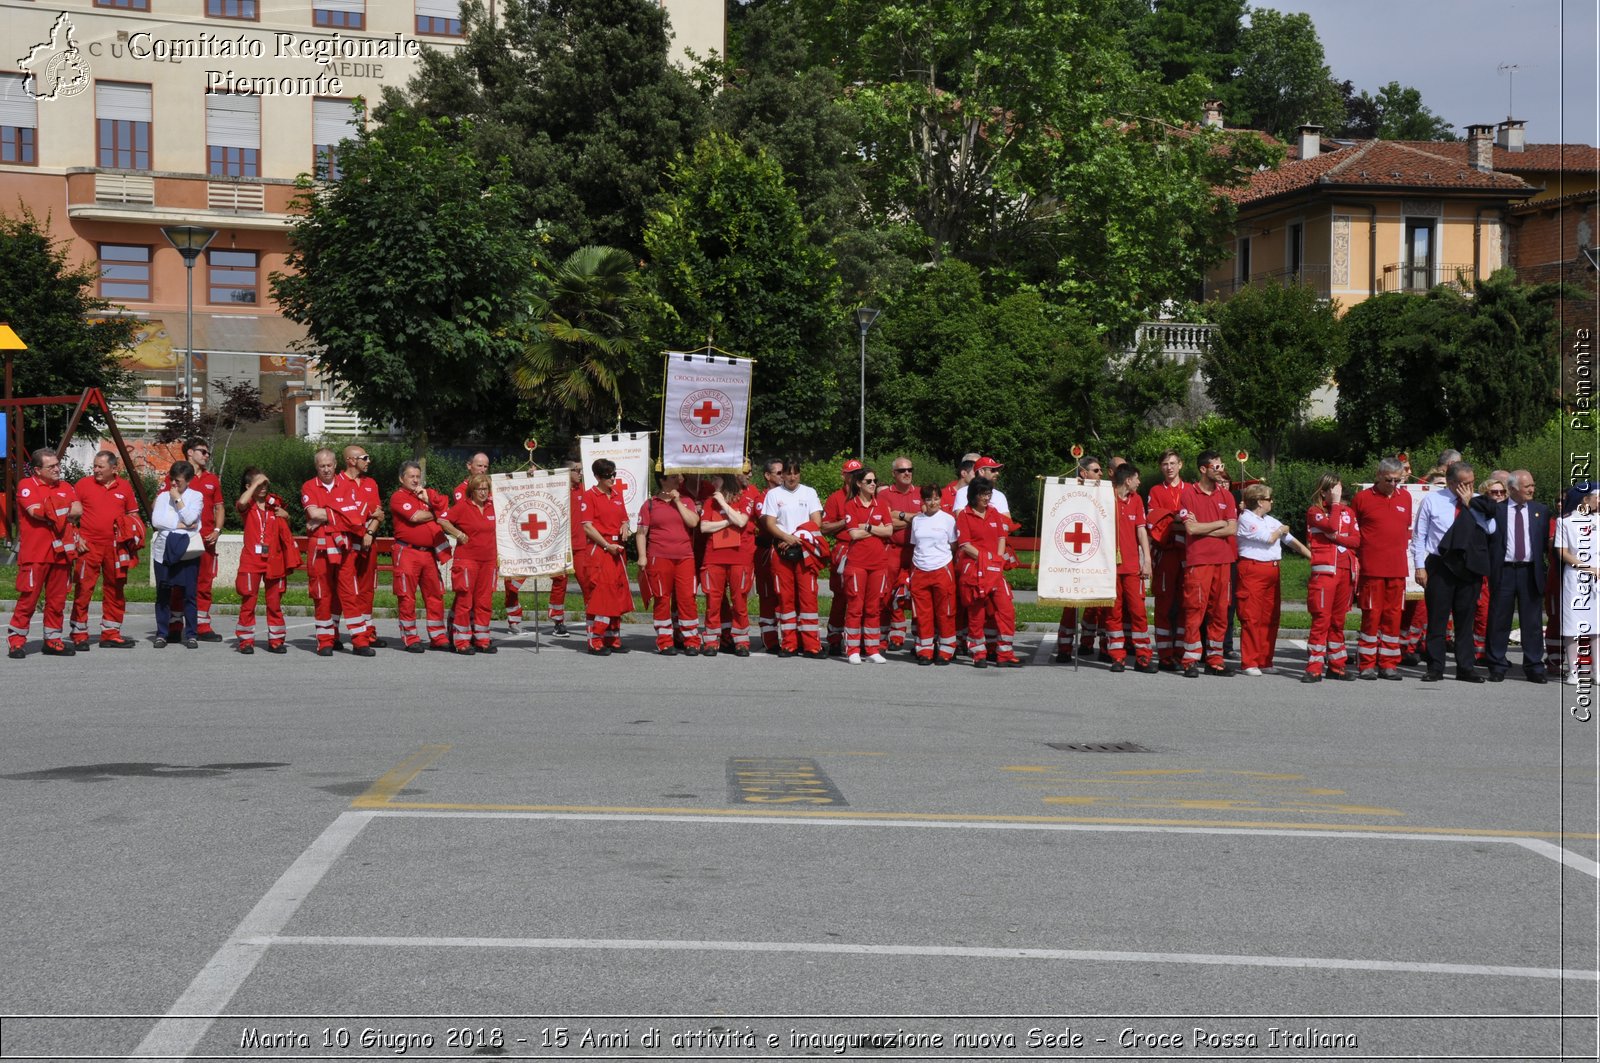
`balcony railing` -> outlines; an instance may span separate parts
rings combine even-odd
[[[1158,344],[1165,356],[1181,361],[1201,356],[1208,346],[1217,326],[1209,324],[1178,322],[1144,322],[1139,325],[1135,337],[1135,347],[1142,345],[1148,340]]]
[[[1283,270],[1253,273],[1248,278],[1208,283],[1204,294],[1208,300],[1229,298],[1245,285],[1277,284],[1281,285],[1300,284],[1313,288],[1319,297],[1325,299],[1331,297],[1328,266],[1308,265],[1295,270]]]
[[[1432,266],[1395,263],[1382,266],[1378,282],[1378,291],[1383,292],[1400,292],[1423,293],[1440,284],[1462,292],[1469,292],[1474,284],[1472,264],[1449,264]]]
[[[182,405],[181,400],[174,398],[146,398],[128,402],[111,402],[111,409],[119,431],[132,436],[151,436],[166,426],[170,414],[180,409]],[[191,407],[198,414],[198,402]]]
[[[340,403],[314,400],[305,402],[296,409],[297,434],[303,438],[311,439],[338,438],[379,438],[399,435],[397,426],[376,427],[365,422],[352,410]]]
[[[209,210],[239,213],[255,213],[264,211],[266,205],[263,185],[214,181],[208,182],[208,206]]]
[[[113,204],[153,205],[155,201],[154,179],[149,175],[109,172],[95,173],[94,192],[96,203]]]

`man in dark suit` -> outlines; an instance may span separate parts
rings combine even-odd
[[[1426,560],[1422,575],[1428,618],[1427,641],[1428,670],[1423,682],[1435,682],[1444,679],[1446,655],[1446,627],[1453,617],[1456,679],[1481,684],[1486,678],[1476,668],[1472,630],[1476,607],[1482,584],[1490,569],[1489,535],[1495,530],[1494,502],[1475,493],[1475,471],[1471,465],[1457,461],[1447,471],[1447,492],[1441,492],[1440,512],[1428,520],[1434,530],[1429,531],[1420,552],[1414,538],[1414,554]],[[1442,535],[1434,540],[1438,527],[1445,527]],[[1424,531],[1420,515],[1418,533]]]
[[[1507,656],[1513,609],[1518,615],[1521,627],[1523,670],[1528,681],[1541,684],[1547,682],[1544,657],[1543,600],[1547,577],[1546,557],[1550,542],[1550,509],[1534,499],[1535,480],[1527,470],[1515,470],[1508,477],[1508,497],[1496,505],[1494,532],[1489,536],[1490,598],[1487,651],[1490,682],[1501,682],[1510,666]]]

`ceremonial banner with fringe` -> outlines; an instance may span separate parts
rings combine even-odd
[[[666,360],[663,409],[661,470],[665,473],[734,473],[742,470],[746,459],[750,402],[754,361],[719,354],[664,351]]]
[[[554,471],[538,471],[495,474],[490,477],[496,516],[496,532],[499,572],[505,578],[551,576],[565,573],[569,566],[570,540],[570,481],[565,469]]]
[[[592,470],[593,461],[603,458],[613,461],[617,467],[617,486],[621,488],[629,522],[636,523],[640,509],[650,495],[651,433],[614,433],[580,437],[580,457],[585,487],[589,488],[598,485]]]
[[[1038,569],[1038,604],[1084,607],[1109,606],[1114,600],[1117,545],[1114,491],[1109,481],[1081,481],[1074,477],[1048,477],[1044,479]]]

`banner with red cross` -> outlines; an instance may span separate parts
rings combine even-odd
[[[496,516],[496,534],[501,576],[509,578],[552,576],[567,572],[570,547],[570,484],[567,472],[563,470],[520,472],[494,475],[490,477]]]
[[[754,361],[716,354],[664,351],[666,360],[662,428],[661,470],[665,473],[733,473],[742,470],[746,458],[749,410]]]
[[[593,462],[601,458],[611,460],[617,467],[616,487],[621,487],[629,523],[636,523],[643,503],[651,496],[650,468],[652,459],[650,433],[619,432],[606,434],[580,437],[580,460],[586,489],[598,486],[593,471]]]
[[[1038,603],[1045,605],[1088,607],[1111,605],[1114,598],[1117,542],[1114,492],[1110,481],[1088,481],[1070,477],[1046,477],[1041,510],[1040,548],[1038,564]]]

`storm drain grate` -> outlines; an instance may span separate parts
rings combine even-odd
[[[1107,753],[1149,753],[1153,751],[1136,743],[1130,742],[1088,742],[1072,743],[1053,742],[1045,744],[1050,748],[1061,751]]]

